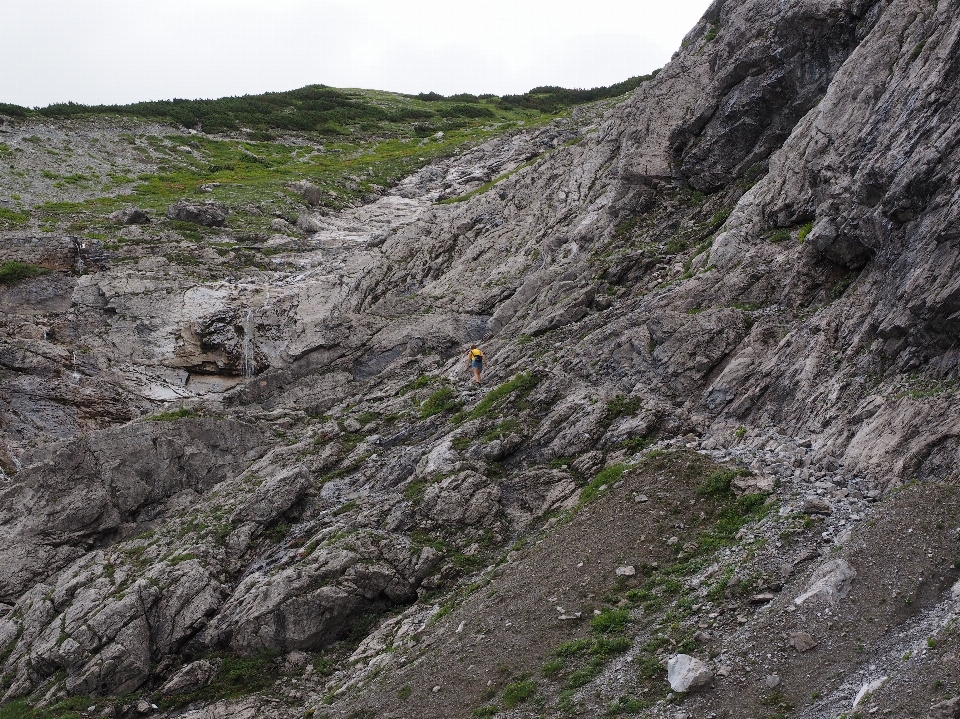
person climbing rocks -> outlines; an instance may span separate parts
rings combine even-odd
[[[481,371],[482,371],[484,355],[482,351],[474,344],[468,352],[468,370],[472,369],[474,376],[474,380],[477,385],[481,385]]]

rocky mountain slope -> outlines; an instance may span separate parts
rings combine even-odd
[[[799,717],[960,715],[957,342],[960,193],[960,5],[945,1],[798,0],[777,4],[717,0],[664,70],[625,99],[580,108],[554,120],[493,126],[373,188],[361,175],[296,177],[288,163],[328,152],[295,135],[263,146],[123,120],[10,120],[4,126],[9,188],[37,186],[18,148],[66,154],[43,138],[68,135],[86,154],[121,170],[114,187],[34,210],[31,227],[4,233],[2,463],[0,623],[0,716],[331,717]],[[489,359],[482,388],[472,387],[462,356],[470,341],[479,341]],[[126,186],[139,187],[150,222],[120,208]],[[233,153],[230,184],[205,182],[225,152]],[[246,151],[265,174],[239,177]],[[418,150],[447,140],[433,135],[405,142]],[[169,168],[193,166],[190,183]]]

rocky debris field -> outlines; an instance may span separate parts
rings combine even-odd
[[[957,261],[960,18],[954,3],[800,1],[712,5],[667,67],[629,96],[528,124],[502,123],[452,139],[443,134],[344,151],[299,134],[263,143],[165,130],[130,120],[4,121],[5,137],[53,146],[69,134],[96,167],[116,166],[136,190],[44,186],[19,152],[3,181],[10,190],[0,268],[0,468],[0,717],[158,716],[173,719],[646,716],[660,719],[802,717],[950,717],[960,713],[960,498],[957,493]],[[488,356],[481,387],[473,386],[464,358],[472,341]],[[381,167],[399,144],[425,154],[414,163]],[[332,164],[296,174],[302,159]]]

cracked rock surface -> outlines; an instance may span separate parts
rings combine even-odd
[[[324,215],[310,182],[291,189],[303,202],[297,231],[263,241],[274,263],[232,280],[201,276],[222,257],[201,247],[190,270],[148,250],[124,261],[70,236],[4,234],[1,259],[36,263],[51,272],[0,289],[0,468],[0,688],[4,702],[52,703],[78,695],[116,715],[134,715],[141,700],[169,719],[333,717],[744,716],[834,717],[854,710],[882,716],[953,716],[960,687],[957,595],[960,279],[960,7],[910,0],[793,0],[781,3],[717,1],[690,33],[670,64],[630,95],[536,127],[519,128],[426,166],[363,205]],[[91,120],[71,133],[153,132],[153,126]],[[488,359],[480,388],[472,385],[463,354],[478,341]],[[56,128],[27,119],[17,133],[60,137]],[[116,154],[135,176],[153,160]],[[116,232],[160,232],[161,219]]]

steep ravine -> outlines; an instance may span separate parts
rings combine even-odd
[[[96,253],[52,232],[35,239],[6,232],[3,256],[57,270],[2,289],[5,467],[0,509],[0,679],[8,712],[39,703],[94,716],[241,717],[717,717],[960,716],[959,589],[960,497],[957,493],[960,165],[960,6],[953,2],[795,0],[776,4],[715,2],[665,69],[622,102],[586,108],[536,128],[516,129],[431,164],[357,207],[310,218],[296,239],[270,239],[269,263],[223,277],[224,257],[212,247],[178,263],[146,247],[133,259]],[[666,664],[681,653],[704,661],[699,688],[671,691]],[[461,354],[477,340],[489,358],[482,388],[471,387]]]

